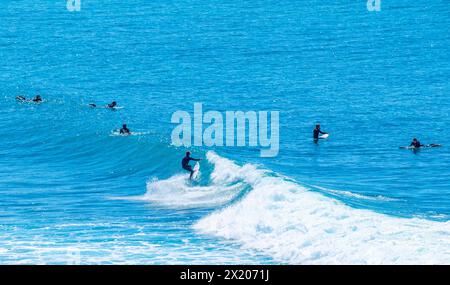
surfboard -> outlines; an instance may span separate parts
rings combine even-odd
[[[319,136],[319,139],[327,139],[329,136],[329,134],[323,134]]]
[[[411,146],[401,146],[398,148],[403,149],[417,149],[415,147]]]
[[[122,134],[121,135],[120,130],[114,130],[116,131],[111,131],[110,136],[142,136],[147,135],[152,133],[150,131],[144,132],[132,132],[128,134]]]
[[[120,133],[120,130],[114,130],[116,131],[112,131],[110,135],[111,136],[129,136],[136,135],[136,134],[132,132],[130,133]]]
[[[199,173],[200,168],[200,164],[197,162],[194,167],[193,170],[194,172],[192,176],[192,179],[195,180],[199,177],[200,171]]]

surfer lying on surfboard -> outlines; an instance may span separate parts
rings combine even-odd
[[[418,149],[422,147],[439,147],[442,145],[438,144],[429,144],[425,145],[421,144],[421,143],[417,138],[413,138],[413,139],[410,145],[409,146],[401,147],[399,148],[408,149]]]
[[[314,130],[313,131],[313,136],[314,140],[318,140],[320,138],[319,135],[321,134],[325,135],[329,133],[325,132],[324,132],[319,128],[321,128],[320,124],[316,124],[316,126]]]
[[[194,161],[199,161],[202,159],[197,159],[190,157],[190,153],[191,154],[188,150],[186,153],[186,155],[182,160],[182,168],[190,172],[190,180],[191,180],[194,173],[194,171],[191,165],[189,165],[189,163],[191,160]]]

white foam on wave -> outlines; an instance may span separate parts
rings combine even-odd
[[[147,191],[143,196],[128,197],[124,199],[146,201],[167,207],[179,208],[214,207],[226,204],[238,196],[245,188],[248,183],[240,178],[244,177],[242,173],[246,174],[255,168],[251,165],[239,167],[230,161],[224,159],[218,163],[219,156],[215,155],[208,155],[209,162],[213,164],[214,169],[210,175],[210,180],[208,185],[199,185],[188,180],[189,174],[177,174],[167,179],[163,180],[153,179],[147,183]],[[253,177],[250,175],[245,175],[249,180]]]
[[[361,200],[380,201],[384,202],[403,201],[400,199],[394,198],[381,195],[373,196],[364,195],[343,190],[336,190],[318,186],[314,185],[313,187],[323,191],[323,192],[328,193],[333,195],[349,197],[350,198],[356,198]]]
[[[90,223],[86,224],[69,224],[57,225],[57,229],[70,228],[79,234],[80,228],[89,231],[90,235],[57,235],[49,239],[49,234],[54,232],[55,228],[41,229],[31,235],[23,234],[23,228],[15,231],[3,232],[0,236],[0,264],[12,264],[25,265],[34,264],[41,265],[48,264],[52,265],[103,264],[208,264],[229,264],[238,263],[243,260],[250,264],[258,263],[258,259],[251,255],[251,252],[237,252],[222,246],[216,247],[207,243],[197,243],[198,238],[188,237],[177,243],[164,244],[155,239],[155,232],[144,227],[137,226],[132,223]],[[162,232],[163,239],[167,236]],[[20,238],[17,238],[17,233],[20,233]],[[112,230],[105,231],[105,227]]]
[[[355,209],[333,199],[311,191],[287,179],[269,176],[262,171],[248,165],[241,167],[209,151],[207,155],[209,161],[226,165],[230,173],[215,173],[213,179],[226,182],[240,179],[250,184],[253,189],[241,200],[200,220],[194,227],[198,232],[236,241],[242,244],[244,248],[257,250],[271,256],[280,263],[299,264],[450,264],[450,222],[438,222],[415,218],[400,218],[377,213],[372,211]]]
[[[211,207],[222,205],[230,201],[238,195],[243,188],[242,182],[229,186],[223,186],[214,184],[214,183],[207,186],[196,186],[191,184],[185,175],[176,175],[166,180],[154,180],[147,183],[147,190],[146,194],[138,199],[152,202],[169,207],[182,208]]]

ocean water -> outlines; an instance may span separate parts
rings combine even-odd
[[[0,264],[410,264],[450,264],[450,135],[448,131],[450,103],[450,3],[444,0],[382,1],[381,12],[368,12],[365,1],[233,1],[129,1],[81,0],[81,12],[67,12],[65,0],[47,1],[3,0],[0,4],[0,117],[2,124],[0,143]],[[172,146],[170,136],[174,126],[169,122],[174,111],[181,110],[193,112],[193,102],[202,102],[204,110],[245,111],[275,110],[280,112],[280,154],[273,158],[261,158],[256,147],[192,147],[193,156],[202,158],[200,180],[190,184],[179,163],[186,149]],[[440,143],[443,147],[416,151],[400,150],[398,146],[407,145],[416,136],[424,143]],[[310,137],[316,121],[332,135],[315,145]],[[20,94],[30,97],[40,93],[45,101],[41,104],[19,103],[14,98]],[[123,108],[115,111],[87,107],[89,103],[105,104],[114,100]],[[137,135],[124,137],[111,134],[125,122]]]

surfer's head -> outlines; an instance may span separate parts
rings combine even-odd
[[[110,105],[111,107],[115,107],[117,105],[116,101],[113,101]]]
[[[187,158],[188,157],[189,157],[191,153],[188,151],[186,153]]]
[[[417,138],[413,138],[413,142],[417,142]]]
[[[320,124],[316,124],[315,128],[318,129],[320,129]]]
[[[128,127],[126,126],[128,125],[124,124],[122,126],[124,129]]]

